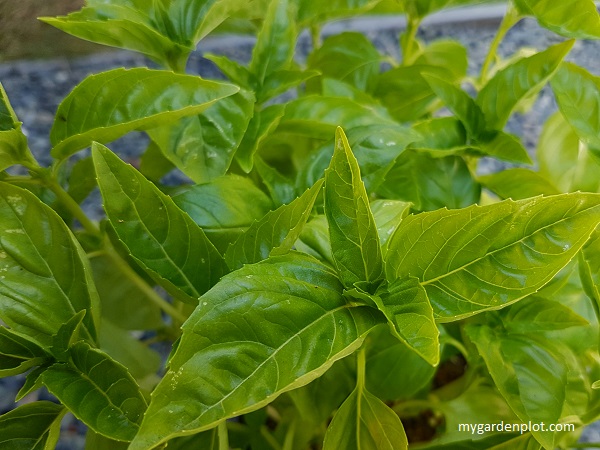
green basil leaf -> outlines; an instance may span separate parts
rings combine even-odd
[[[186,117],[174,124],[152,129],[148,131],[149,136],[158,146],[166,157],[170,161],[186,175],[197,183],[207,182],[226,173],[233,159],[234,154],[241,142],[253,113],[254,105],[254,95],[248,91],[241,91],[236,94],[220,100],[206,111],[198,116]]]
[[[266,186],[275,205],[281,205],[289,203],[295,198],[295,187],[293,181],[266,163],[259,157],[255,162],[255,166],[263,184]]]
[[[366,359],[366,383],[367,389],[379,398],[388,401],[410,398],[431,382],[436,370],[432,365],[427,362],[412,349],[392,334],[389,326],[379,326],[367,336]],[[410,370],[405,369],[410,366]]]
[[[468,150],[466,131],[464,126],[461,121],[454,117],[442,117],[431,119],[416,123],[412,127],[421,137],[412,144],[411,148],[421,151],[426,151],[432,156],[448,156],[455,153]]]
[[[371,202],[370,206],[377,229],[381,246],[383,247],[385,254],[386,244],[389,238],[396,230],[403,218],[407,216],[411,209],[412,203],[394,200],[376,200]]]
[[[378,398],[359,385],[344,402],[334,416],[326,432],[323,445],[323,450],[336,450],[342,448],[350,450],[408,450],[408,441],[401,422],[397,414]]]
[[[586,293],[590,298],[600,305],[600,231],[598,230],[593,233],[591,238],[584,247],[579,259],[579,268],[581,280]]]
[[[177,207],[171,198],[164,194],[130,165],[126,164],[108,149],[100,144],[95,143],[92,150],[98,181],[108,218],[118,237],[135,260],[162,286],[173,295],[182,300],[194,304],[200,296],[216,283],[227,270],[226,263],[201,229],[191,218]]]
[[[325,174],[325,187],[324,191],[325,211],[328,223],[333,259],[341,280],[346,288],[352,288],[356,282],[366,282],[368,291],[372,293],[384,278],[383,271],[383,262],[377,229],[369,205],[369,199],[360,176],[360,170],[342,128],[338,128],[336,132],[336,140],[334,153],[330,165]]]
[[[51,359],[46,362],[35,368],[28,373],[27,373],[24,384],[18,392],[15,398],[16,402],[20,401],[28,395],[33,392],[43,387],[41,377],[48,367],[50,367],[55,361]]]
[[[219,450],[218,428],[214,428],[214,429],[193,435],[169,440],[168,445],[169,450],[186,450],[190,449],[199,450]]]
[[[305,225],[295,245],[298,250],[304,252],[330,264],[333,268],[334,263],[332,254],[327,220],[324,215],[317,215]]]
[[[381,290],[373,298],[378,308],[387,318],[391,328],[392,334],[404,343],[434,367],[439,363],[440,354],[439,331],[434,321],[433,310],[430,304],[425,290],[416,278],[395,280]]]
[[[529,164],[533,163],[527,151],[519,138],[511,134],[500,131],[495,131],[487,135],[483,139],[476,143],[476,147],[481,153],[495,157],[495,158],[510,162]]]
[[[559,423],[565,400],[565,387],[567,383],[567,368],[563,365],[561,354],[552,346],[550,341],[516,336],[506,336],[499,334],[487,326],[466,326],[467,334],[475,344],[499,390],[519,419],[525,423],[531,422],[551,424]],[[554,448],[554,432],[530,430],[534,437],[546,448]]]
[[[514,201],[509,200],[482,207],[476,205],[460,210],[442,210],[424,213],[404,219],[390,240],[386,257],[386,273],[389,281],[406,277],[417,277],[426,290],[438,321],[452,321],[489,309],[498,309],[535,292],[544,285],[578,253],[600,221],[600,194],[564,194],[556,196]]]
[[[299,22],[302,27],[308,27],[313,25],[317,25],[335,18],[348,17],[369,10],[379,2],[376,0],[333,0],[327,3],[310,0],[298,0],[298,12],[297,16]]]
[[[86,435],[85,442],[85,446],[84,450],[127,450],[128,444],[127,442],[120,442],[103,436],[99,434],[88,428]]]
[[[460,156],[450,156],[442,158],[434,158],[425,153],[408,149],[396,159],[394,165],[386,175],[385,180],[377,190],[384,198],[400,200],[413,203],[416,210],[429,211],[445,207],[452,208],[462,208],[478,202],[480,198],[480,186],[473,178],[465,161]]]
[[[281,69],[288,69],[293,59],[297,36],[295,17],[295,3],[288,0],[272,0],[267,11],[262,28],[258,35],[249,66],[250,72],[255,75],[260,88],[268,76]]]
[[[175,169],[175,165],[168,159],[164,155],[158,145],[154,142],[150,141],[145,151],[140,159],[139,170],[144,176],[153,182],[158,183],[166,174]],[[182,119],[183,121],[188,119]]]
[[[6,450],[19,450],[23,449],[38,450],[43,450],[54,448],[57,444],[60,432],[60,423],[67,410],[63,406],[47,401],[39,401],[22,405],[0,417],[0,446]]]
[[[600,162],[591,157],[589,148],[581,143],[579,138],[572,126],[568,123],[560,112],[557,112],[546,121],[538,142],[537,155],[540,173],[555,184],[561,192],[574,192],[578,190],[593,192],[600,192],[600,181],[597,175],[600,170]]]
[[[86,314],[86,311],[80,311],[68,320],[66,323],[62,325],[54,336],[53,335],[52,345],[50,349],[54,357],[57,361],[64,362],[68,357],[68,351],[73,344],[81,340],[81,332],[82,322]]]
[[[183,68],[189,54],[194,48],[190,45],[181,45],[164,36],[149,23],[150,19],[146,16],[137,12],[138,6],[132,7],[128,5],[111,5],[99,4],[94,6],[86,7],[79,11],[66,16],[41,18],[42,21],[67,33],[82,39],[113,47],[122,48],[138,52],[166,67],[174,67]]]
[[[257,97],[257,103],[262,104],[271,99],[288,91],[293,88],[310,79],[319,75],[319,72],[314,70],[277,70],[266,77]]]
[[[291,249],[311,214],[314,204],[322,188],[322,181],[318,181],[314,186],[292,202],[266,214],[263,218],[255,222],[229,246],[225,254],[225,259],[229,267],[233,270],[240,268],[245,264],[249,264],[257,262],[272,256],[285,254]]]
[[[27,140],[21,129],[21,125],[10,103],[7,95],[1,83],[0,84],[0,172],[11,166],[17,164],[35,164],[35,160],[28,149]]]
[[[277,127],[284,114],[285,106],[280,104],[275,104],[267,107],[256,112],[250,121],[235,156],[236,160],[242,169],[246,172],[250,172],[253,166],[254,160],[254,156],[263,142]]]
[[[106,143],[116,139],[133,130],[144,130],[176,121],[184,117],[198,114],[220,99],[234,94],[240,89],[234,86],[216,82],[203,80],[195,76],[182,75],[167,71],[151,70],[144,68],[117,69],[90,76],[78,85],[59,105],[51,132],[50,137],[53,146],[52,155],[57,158],[65,158],[95,141]]]
[[[48,354],[34,342],[10,329],[0,325],[0,377],[13,376],[24,372],[33,367],[41,364],[48,358]]]
[[[554,2],[551,0],[515,0],[515,5],[521,14],[534,16],[542,26],[563,36],[581,39],[596,39],[600,38],[600,19],[594,2],[589,0],[564,0],[560,2]]]
[[[512,112],[522,102],[537,94],[556,72],[560,64],[572,47],[575,41],[570,40],[551,47],[546,50],[529,57],[521,59],[498,72],[483,88],[479,93],[476,100],[483,112],[488,126],[492,129],[500,130],[505,126]]]
[[[419,18],[423,18],[428,15],[434,12],[442,9],[465,4],[473,3],[473,0],[404,0],[404,8],[406,12]],[[484,3],[486,0],[475,0],[478,3]]]
[[[519,200],[533,197],[541,195],[554,195],[562,193],[548,179],[540,174],[529,169],[521,168],[508,169],[491,175],[477,177],[477,180],[485,187],[489,189],[503,199],[511,198],[514,200]]]
[[[46,349],[52,342],[52,336],[79,311],[89,311],[84,320],[84,337],[93,341],[95,336],[94,314],[98,314],[98,299],[90,269],[82,249],[68,228],[55,212],[28,191],[5,183],[0,183],[0,228],[2,232],[0,247],[0,318],[15,331],[26,335]]]
[[[131,450],[147,449],[178,435],[210,429],[222,420],[256,410],[272,401],[282,393],[307,384],[321,375],[336,361],[354,352],[361,344],[367,332],[382,319],[373,308],[350,305],[342,295],[342,286],[333,271],[313,258],[299,253],[291,253],[252,265],[248,265],[227,275],[210,291],[202,297],[199,305],[183,327],[183,336],[170,362],[169,371],[155,390],[140,431],[131,445]]]
[[[343,81],[363,91],[369,92],[374,89],[377,75],[379,74],[382,57],[368,38],[363,34],[355,32],[344,32],[326,38],[321,47],[309,55],[307,62],[309,68],[319,71],[323,76]]]
[[[214,63],[219,69],[229,80],[245,89],[250,89],[256,86],[256,81],[254,77],[246,67],[239,63],[225,56],[220,55],[216,55],[209,53],[204,53],[203,57]]]
[[[594,76],[584,69],[571,63],[565,63],[556,74],[551,83],[560,110],[567,121],[575,130],[581,139],[595,146],[600,146],[600,116],[598,109],[600,102],[600,77]]]
[[[414,61],[414,65],[426,65],[444,68],[451,72],[451,80],[460,80],[467,75],[468,61],[467,49],[460,42],[449,40],[437,40],[426,46],[418,57]]]
[[[502,319],[507,334],[521,333],[522,334],[532,334],[563,329],[578,326],[583,326],[588,325],[587,321],[577,314],[570,308],[556,301],[533,296],[516,303],[509,308],[502,315]]]
[[[125,368],[113,360],[100,350],[94,349],[84,342],[78,342],[69,350],[70,358],[69,363],[58,363],[49,367],[42,376],[43,382],[51,393],[55,395],[73,414],[96,432],[112,439],[123,441],[130,441],[136,433],[146,407],[146,403],[137,385]]]
[[[173,196],[174,203],[188,214],[196,224],[200,226],[206,235],[221,253],[225,253],[229,245],[234,242],[256,221],[262,218],[272,209],[273,203],[254,183],[247,178],[235,175],[225,175],[208,183],[196,185]]]

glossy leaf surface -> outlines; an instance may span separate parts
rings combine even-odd
[[[228,275],[201,299],[199,306],[183,327],[183,337],[170,362],[170,369],[152,395],[152,400],[141,429],[131,446],[132,450],[147,449],[177,435],[210,429],[223,419],[258,409],[284,392],[304,385],[321,375],[336,361],[353,352],[362,342],[365,334],[382,319],[373,308],[349,305],[342,296],[342,286],[333,271],[313,258],[301,254],[291,253],[252,265],[248,265]]]
[[[0,417],[0,446],[6,450],[43,450],[54,448],[58,440],[60,431],[60,421],[67,411],[63,406],[47,401],[38,401],[36,402],[22,405]]]
[[[483,207],[475,206],[455,211],[443,210],[411,216],[403,220],[400,226],[389,242],[386,263],[386,272],[388,280],[410,276],[418,278],[426,290],[437,320],[447,321],[469,316],[486,309],[497,309],[516,301],[536,291],[545,284],[575,256],[600,221],[600,196],[592,194],[566,194],[519,201],[507,201]]]
[[[342,283],[348,288],[352,288],[356,282],[366,282],[369,291],[373,292],[379,282],[383,281],[383,262],[377,229],[369,205],[369,200],[363,183],[360,177],[360,170],[343,131],[339,127],[336,133],[335,149],[331,163],[325,174],[325,187],[324,191],[325,211],[328,223],[333,258]]]
[[[44,345],[50,344],[52,336],[79,311],[85,310],[89,312],[84,320],[84,337],[92,340],[96,337],[93,315],[97,313],[97,296],[90,269],[82,249],[60,217],[49,207],[28,191],[2,182],[0,186],[0,280],[0,318],[17,332],[25,334],[38,343]]]
[[[130,441],[136,433],[146,407],[146,403],[137,385],[125,368],[100,351],[92,348],[84,342],[79,342],[70,349],[70,362],[54,364],[44,372],[42,379],[48,390],[58,398],[77,417],[98,433],[117,440]]]
[[[90,76],[83,81],[66,97],[58,108],[50,136],[53,146],[52,155],[57,158],[64,158],[79,150],[88,146],[94,141],[106,143],[116,139],[131,131],[148,129],[200,113],[219,99],[235,94],[240,89],[231,85],[204,80],[195,76],[181,75],[166,71],[151,70],[143,68],[117,69]]]
[[[200,296],[216,283],[227,270],[224,260],[197,224],[186,214],[177,207],[171,198],[161,192],[132,167],[122,161],[107,148],[99,144],[94,144],[93,154],[98,180],[108,217],[117,235],[137,262],[148,271],[155,280],[178,298],[194,304]]]
[[[479,182],[503,199],[508,199],[519,200],[533,197],[541,195],[555,195],[561,193],[548,179],[538,173],[528,169],[522,168],[506,169],[494,174],[478,177]]]
[[[384,247],[390,237],[401,223],[402,219],[406,217],[409,213],[412,205],[410,203],[396,200],[376,200],[371,202],[370,206],[379,236],[380,244]]]
[[[44,350],[34,343],[25,337],[18,334],[6,327],[0,325],[0,377],[16,375],[25,371],[34,366],[41,364],[48,356]]]

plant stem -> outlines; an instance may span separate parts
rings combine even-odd
[[[420,19],[409,15],[407,19],[407,28],[401,39],[402,57],[402,65],[406,66],[412,63],[413,54],[413,48],[415,44],[416,35],[420,25]]]
[[[360,390],[364,389],[365,383],[366,361],[366,347],[364,346],[359,349],[357,357],[357,389]]]
[[[312,25],[310,28],[310,32],[312,48],[313,52],[319,48],[321,47],[321,28],[317,25]]]
[[[498,47],[508,32],[521,18],[521,17],[510,1],[508,4],[506,13],[491,44],[481,69],[479,80],[479,85],[482,86],[487,82],[487,75],[492,64],[496,60]]]
[[[218,424],[218,430],[219,450],[229,450],[228,432],[227,427],[227,422],[224,420]]]

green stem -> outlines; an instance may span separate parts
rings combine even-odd
[[[114,265],[141,291],[146,295],[149,300],[170,316],[174,320],[183,323],[188,318],[179,312],[174,306],[158,295],[156,291],[143,280],[116,252],[110,245],[110,243],[106,243],[107,248],[104,252],[104,254],[110,257]],[[96,253],[88,255],[88,257],[93,257]]]
[[[321,29],[320,27],[316,25],[312,25],[310,28],[310,33],[312,46],[312,50],[313,52],[321,47]]]
[[[362,346],[358,352],[357,359],[357,388],[359,391],[363,389],[365,385],[366,361],[366,346]]]
[[[415,44],[416,36],[418,30],[421,22],[419,18],[408,16],[407,19],[407,28],[401,39],[402,57],[402,65],[406,66],[412,64],[413,52],[413,48]]]
[[[497,51],[500,44],[508,32],[521,18],[511,2],[508,2],[507,11],[491,44],[481,69],[479,80],[479,85],[484,86],[487,81],[487,75],[492,64],[497,58]]]
[[[219,450],[229,450],[228,432],[227,427],[227,422],[224,420],[218,424],[218,430]]]

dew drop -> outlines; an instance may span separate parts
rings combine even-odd
[[[565,244],[563,247],[563,251],[566,251],[570,249],[570,245],[569,244]]]

